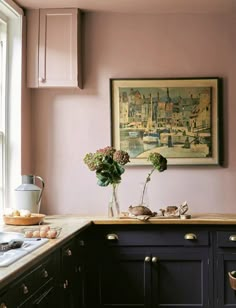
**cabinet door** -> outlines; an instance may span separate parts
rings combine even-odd
[[[61,250],[62,256],[62,266],[61,264],[62,272],[62,277],[63,299],[62,301],[64,302],[63,307],[70,308],[78,308],[80,307],[79,303],[81,300],[80,298],[81,294],[80,289],[81,285],[80,285],[78,268],[79,266],[79,261],[77,257],[77,250],[76,241],[73,239],[63,246]]]
[[[209,298],[209,270],[210,268],[208,262],[208,250],[200,247],[195,251],[188,248],[177,249],[177,247],[165,252],[158,249],[153,250],[152,259],[152,277],[153,307],[183,307],[187,308],[200,307],[205,308],[210,307]]]
[[[78,86],[77,71],[78,67],[77,54],[77,37],[78,33],[77,28],[77,19],[78,9],[44,9],[40,11],[39,47],[39,86],[48,87],[60,86],[64,87],[71,86]]]
[[[217,265],[215,273],[216,277],[215,277],[217,293],[216,296],[217,301],[216,306],[218,308],[225,308],[223,307],[231,308],[236,307],[236,290],[232,289],[230,284],[229,277],[228,273],[231,272],[236,271],[236,254],[234,253],[221,253],[223,254],[218,254],[217,259]]]
[[[42,9],[38,10],[27,10],[26,14],[27,20],[27,86],[31,88],[46,87],[78,87],[82,88],[81,61],[81,12],[77,9]]]
[[[145,261],[145,259],[148,255],[144,251],[133,248],[126,248],[118,250],[112,249],[104,250],[100,257],[95,259],[91,268],[89,285],[86,287],[90,287],[90,291],[93,296],[87,297],[86,307],[102,308],[103,307],[109,308],[116,307],[128,308],[143,307],[147,308],[150,307],[151,302],[150,269],[151,271],[150,262]]]

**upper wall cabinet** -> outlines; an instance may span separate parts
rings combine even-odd
[[[27,22],[27,86],[31,88],[64,87],[78,87],[82,88],[81,63],[81,47],[80,43],[81,21],[81,12],[77,9],[40,9],[38,10],[27,10],[26,14]]]

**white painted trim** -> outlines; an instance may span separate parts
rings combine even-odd
[[[17,16],[22,15],[23,17],[24,13],[23,9],[19,7],[16,3],[11,0],[0,0],[0,5],[3,5],[7,7],[13,14]]]

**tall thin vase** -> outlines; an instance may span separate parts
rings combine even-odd
[[[112,184],[111,187],[111,196],[109,201],[108,210],[108,217],[111,218],[119,218],[120,212],[120,210],[118,198],[117,194],[118,186],[117,184]]]
[[[140,205],[144,206],[149,207],[148,189],[149,183],[150,182],[144,182],[146,183],[141,183],[141,192],[139,205]]]

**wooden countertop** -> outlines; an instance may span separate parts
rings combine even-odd
[[[161,217],[153,217],[146,221],[142,221],[134,218],[121,218],[115,219],[117,218],[110,219],[112,218],[98,217],[90,217],[90,218],[94,224],[185,224],[190,225],[194,224],[205,225],[232,225],[236,224],[236,214],[232,214],[210,213],[206,214],[196,213],[195,214],[187,213],[192,215],[190,219],[171,218]]]
[[[169,218],[151,218],[147,221],[141,221],[137,219],[125,218],[120,219],[103,217],[96,217],[94,216],[88,217],[76,215],[62,215],[46,216],[44,222],[52,227],[63,227],[60,236],[56,239],[49,240],[49,242],[23,257],[16,262],[9,266],[0,268],[0,281],[1,287],[3,287],[18,276],[22,271],[26,270],[36,263],[44,254],[57,248],[57,247],[76,233],[81,230],[92,224],[101,225],[113,225],[117,224],[121,225],[148,224],[146,225],[155,224],[167,224],[202,225],[236,225],[236,214],[192,214],[191,219]],[[21,232],[24,227],[20,226],[4,225],[4,223],[0,221],[0,232]],[[28,227],[32,229],[32,226]]]
[[[49,242],[43,245],[17,261],[10,265],[6,267],[0,267],[0,284],[2,288],[7,284],[13,280],[20,274],[24,271],[28,269],[36,263],[46,253],[55,249],[66,240],[73,236],[77,232],[90,225],[92,220],[85,219],[78,216],[77,217],[71,216],[46,216],[44,223],[49,225],[52,227],[62,227],[62,230],[58,238],[54,239],[50,239]],[[20,232],[21,234],[23,228],[32,228],[38,226],[18,226],[6,225],[2,222],[0,222],[0,232]]]

